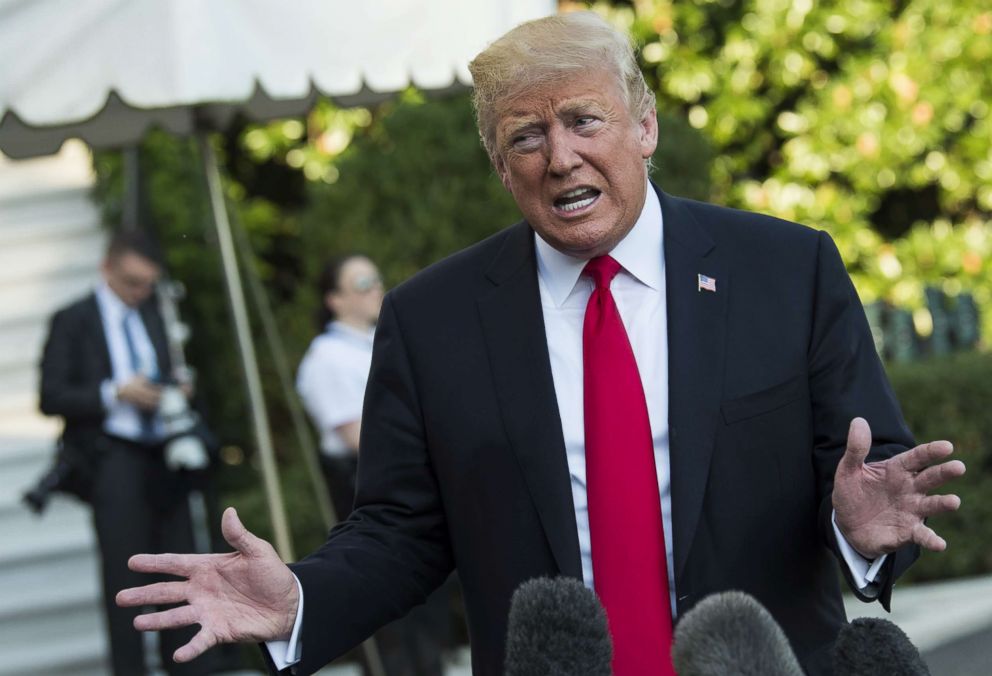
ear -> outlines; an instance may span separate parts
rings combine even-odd
[[[505,162],[499,155],[493,155],[491,159],[494,168],[502,184],[506,190],[512,194],[511,183],[510,185],[509,174]]]
[[[648,159],[653,155],[657,147],[658,139],[658,125],[656,109],[652,106],[643,117],[638,124],[639,142],[643,159]]]

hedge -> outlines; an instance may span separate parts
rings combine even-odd
[[[967,467],[966,475],[942,492],[954,492],[962,498],[962,506],[956,513],[934,516],[927,523],[948,542],[948,548],[942,553],[925,552],[905,576],[905,581],[924,581],[992,573],[992,416],[989,409],[992,404],[992,354],[976,352],[889,367],[889,375],[908,423],[918,442],[949,438],[955,445],[954,457],[964,461]]]

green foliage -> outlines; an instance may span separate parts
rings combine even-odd
[[[741,2],[643,0],[632,3],[597,3],[594,7],[631,31],[639,45],[644,73],[658,93],[660,108],[685,116],[714,145],[713,200],[733,206],[766,212],[829,230],[837,241],[864,301],[881,299],[912,309],[924,309],[922,288],[935,283],[951,294],[970,289],[983,312],[985,340],[992,334],[992,270],[987,262],[992,243],[992,88],[992,9],[989,4],[922,0],[892,3],[875,0],[745,0]]]
[[[467,96],[425,102],[409,96],[384,106],[369,127],[358,131],[349,147],[336,161],[338,178],[333,184],[311,183],[309,191],[309,206],[301,215],[300,236],[307,278],[314,279],[320,263],[330,254],[363,250],[381,265],[388,283],[395,283],[444,256],[486,237],[520,218],[512,199],[499,183],[480,144]]]
[[[971,353],[889,367],[889,375],[911,429],[918,441],[949,439],[955,444],[955,457],[965,462],[968,473],[941,492],[952,492],[962,497],[962,507],[955,513],[932,517],[927,523],[948,542],[947,551],[940,553],[925,552],[907,574],[906,581],[921,581],[992,573],[992,489],[992,419],[987,410],[992,397],[992,354]]]
[[[652,159],[651,179],[664,189],[667,193],[702,201],[709,200],[712,189],[710,168],[715,156],[714,150],[708,139],[698,131],[691,127],[683,115],[661,112],[658,117],[659,135],[658,147]]]

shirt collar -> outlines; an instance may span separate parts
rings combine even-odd
[[[327,332],[339,332],[345,335],[360,339],[364,341],[372,342],[375,330],[374,326],[365,331],[356,328],[336,320],[331,320],[326,326]]]
[[[644,206],[634,226],[624,239],[616,245],[610,254],[626,271],[643,284],[655,290],[663,288],[664,263],[663,246],[663,217],[658,197],[652,185],[648,182]],[[555,305],[561,306],[574,289],[587,261],[559,252],[534,232],[539,276]]]
[[[110,319],[119,321],[123,321],[133,309],[126,305],[114,292],[105,281],[101,281],[97,286],[95,292],[99,303],[103,311],[110,314]]]

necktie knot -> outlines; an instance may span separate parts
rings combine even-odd
[[[615,259],[608,255],[604,255],[589,260],[582,273],[590,276],[593,280],[597,289],[609,289],[612,280],[620,270],[621,266]]]

